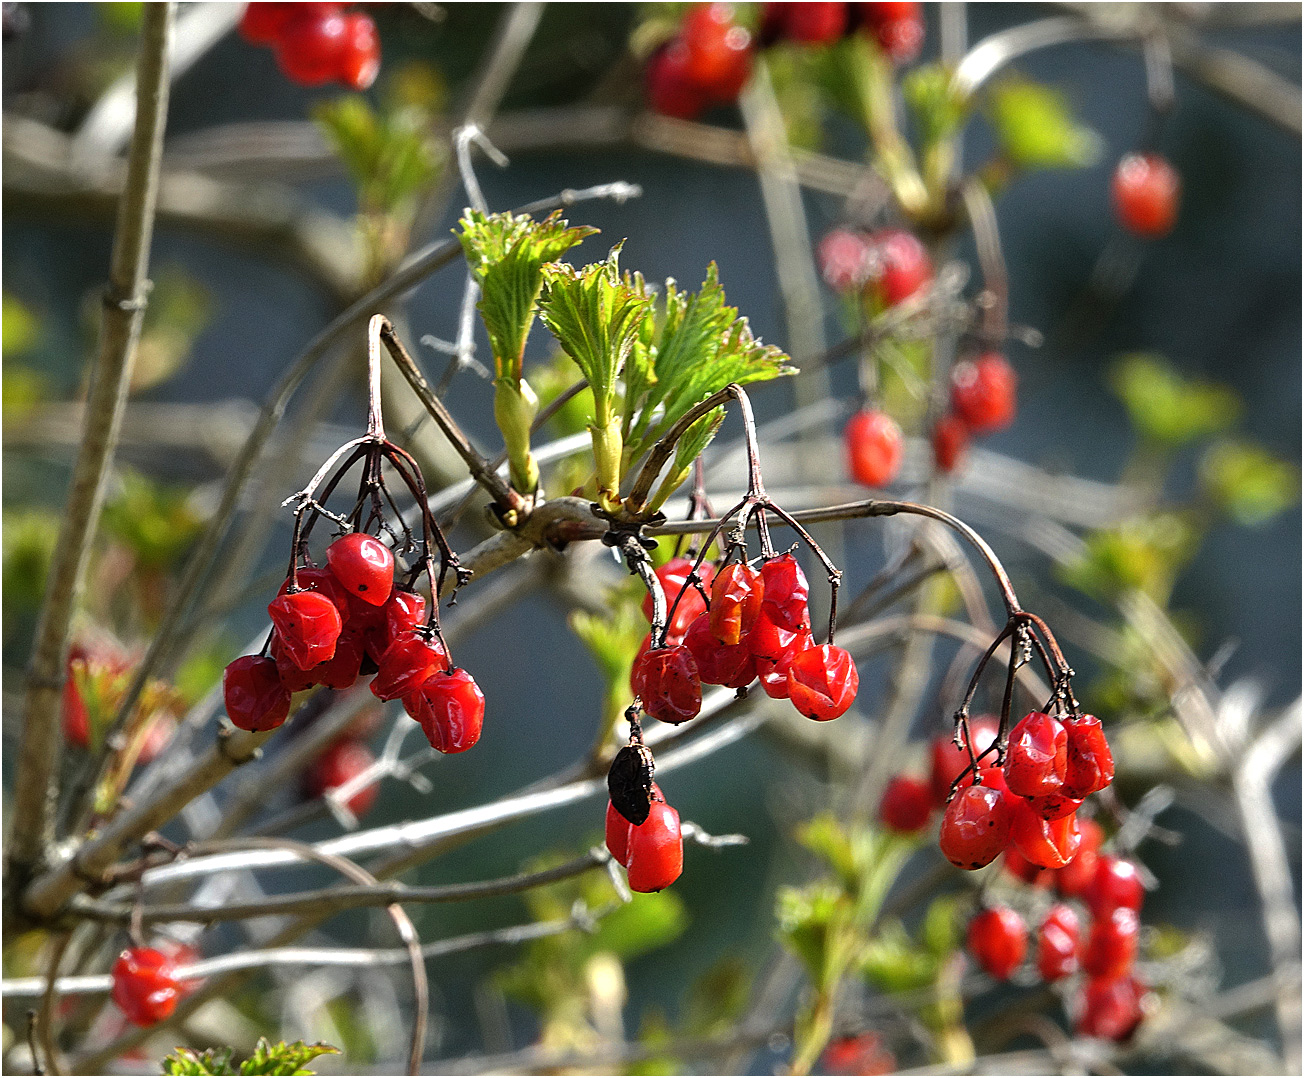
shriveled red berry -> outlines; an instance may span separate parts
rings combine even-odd
[[[884,228],[870,234],[868,240],[870,250],[868,280],[868,287],[882,309],[893,307],[913,297],[930,283],[933,275],[931,261],[924,246],[912,232],[898,228]]]
[[[677,724],[695,717],[701,709],[701,684],[697,666],[692,654],[685,645],[676,645],[671,647],[649,650],[636,660],[631,679],[642,702],[643,709],[650,715],[668,723]]]
[[[628,859],[628,843],[630,822],[624,818],[609,799],[605,819],[605,844],[614,859],[623,866],[627,867]]]
[[[486,701],[473,677],[464,669],[456,668],[449,673],[437,672],[431,676],[416,690],[403,698],[405,710],[420,723],[431,746],[440,752],[450,754],[466,751],[477,742],[481,734]]]
[[[897,1071],[897,1060],[876,1033],[864,1032],[855,1035],[831,1039],[820,1058],[820,1068],[829,1074],[856,1075],[890,1075]]]
[[[322,751],[307,769],[304,779],[305,792],[312,797],[320,797],[349,783],[371,767],[377,760],[367,746],[359,741],[346,738],[335,742]],[[352,793],[345,804],[356,817],[364,816],[374,804],[379,791],[374,782]]]
[[[883,412],[875,409],[861,409],[851,416],[846,425],[843,434],[848,470],[852,479],[859,484],[873,488],[881,488],[889,485],[897,476],[903,459],[904,445],[902,433],[895,420]]]
[[[432,675],[448,667],[448,655],[437,638],[414,631],[399,635],[382,656],[376,676],[370,686],[372,693],[382,700],[394,700],[416,691]]]
[[[1121,1042],[1130,1038],[1144,1017],[1143,1001],[1146,993],[1144,985],[1132,975],[1114,979],[1092,978],[1087,980],[1082,993],[1081,1010],[1075,1024],[1075,1030],[1079,1035]]]
[[[1098,858],[1096,870],[1082,897],[1096,918],[1106,917],[1114,908],[1126,908],[1139,911],[1144,901],[1145,889],[1138,870],[1134,862],[1105,853]]]
[[[343,626],[340,609],[323,594],[311,590],[281,594],[269,604],[268,611],[282,646],[292,662],[303,670],[308,670],[332,657]]]
[[[931,767],[930,780],[935,804],[939,807],[947,803],[952,785],[970,765],[970,755],[966,748],[956,746],[952,738],[948,736],[938,736],[933,739],[930,746]],[[968,718],[968,726],[974,757],[981,756],[996,742],[1000,722],[993,716],[983,715]],[[980,767],[992,764],[996,755],[991,754],[980,760]]]
[[[1028,931],[1023,919],[1016,911],[1004,906],[996,906],[981,911],[970,920],[967,931],[967,949],[983,969],[998,980],[1006,980],[1022,963],[1027,952]]]
[[[1038,971],[1042,978],[1049,982],[1057,981],[1075,972],[1078,967],[1078,951],[1080,939],[1080,922],[1072,907],[1059,902],[1049,910],[1038,929],[1036,958]]]
[[[672,884],[682,872],[683,860],[683,847],[679,815],[676,810],[664,802],[653,800],[648,817],[642,824],[630,825],[628,836],[628,880],[631,890],[644,893],[658,891]]]
[[[854,660],[845,649],[827,643],[812,647],[798,654],[791,662],[788,672],[789,699],[801,714],[818,721],[827,721],[839,717],[851,707],[859,687],[859,676]]]
[[[112,998],[130,1022],[140,1026],[151,1026],[171,1016],[182,994],[181,987],[174,974],[175,964],[171,958],[158,949],[145,947],[134,947],[121,952],[112,969]]]
[[[332,656],[307,670],[300,670],[285,651],[278,637],[274,636],[270,651],[277,664],[278,673],[284,686],[292,693],[316,685],[321,685],[338,690],[348,689],[357,681],[365,654],[364,638],[362,634],[346,629],[337,640],[335,650]]]
[[[414,592],[395,588],[380,610],[381,619],[366,632],[366,649],[369,656],[378,663],[389,646],[398,636],[415,630],[424,623],[426,615],[426,603],[424,597]]]
[[[825,283],[836,292],[844,294],[858,292],[868,279],[870,263],[870,245],[863,234],[842,228],[836,228],[827,233],[820,241],[817,251],[818,264]]]
[[[1099,719],[1095,716],[1086,714],[1068,717],[1064,723],[1067,739],[1067,762],[1063,791],[1068,796],[1080,799],[1107,787],[1114,777],[1114,761]]]
[[[333,80],[338,76],[347,40],[347,21],[338,11],[310,12],[299,9],[309,6],[295,4],[295,10],[282,28],[275,46],[275,56],[280,70],[291,81],[304,86],[317,86]]]
[[[981,785],[968,785],[961,788],[947,806],[942,819],[939,842],[943,854],[956,866],[971,870],[981,868],[995,860],[1009,843],[1010,817],[1005,798],[1000,791]]]
[[[1013,845],[1004,850],[1003,867],[1014,877],[1037,888],[1049,888],[1053,883],[1056,873],[1029,862]]]
[[[356,531],[340,537],[327,548],[327,559],[331,572],[350,593],[375,606],[382,606],[388,599],[393,589],[394,557],[388,546],[371,536]]]
[[[711,585],[710,622],[712,631],[721,642],[732,645],[740,642],[744,634],[750,630],[760,616],[764,597],[764,584],[761,572],[742,562],[733,562],[717,571]]]
[[[1099,824],[1090,819],[1078,821],[1082,838],[1078,852],[1065,867],[1055,874],[1055,885],[1060,894],[1066,897],[1079,897],[1083,895],[1094,877],[1098,862],[1098,852],[1103,842],[1104,834]]]
[[[906,775],[896,775],[889,782],[880,803],[879,814],[884,824],[891,829],[906,833],[914,833],[926,827],[933,810],[931,790],[928,782]]]
[[[225,668],[223,679],[224,700],[227,713],[233,724],[242,729],[255,732],[273,729],[282,724],[288,716],[291,694],[281,683],[276,664],[272,659],[255,655],[236,658]]]
[[[763,610],[744,641],[755,657],[756,672],[765,693],[772,699],[789,699],[788,671],[795,657],[814,646],[813,638],[808,628],[790,631],[775,625]]]
[[[1115,211],[1121,224],[1131,232],[1146,238],[1160,237],[1170,232],[1175,224],[1180,196],[1180,177],[1170,163],[1159,154],[1126,154],[1119,162],[1112,178],[1111,191]]]
[[[345,38],[337,79],[345,86],[356,91],[366,90],[374,83],[380,68],[380,41],[374,21],[367,14],[356,12],[345,16]]]
[[[648,102],[654,112],[679,119],[694,120],[703,112],[709,103],[709,96],[705,90],[692,81],[688,71],[689,50],[681,38],[677,38],[660,47],[648,60],[644,75]]]
[[[1136,958],[1140,926],[1137,911],[1124,907],[1117,907],[1106,916],[1095,919],[1082,954],[1082,967],[1090,976],[1105,979],[1115,979],[1129,972]]]
[[[1077,852],[1082,840],[1075,815],[1047,821],[1025,798],[1011,798],[1010,803],[1011,840],[1021,855],[1032,864],[1045,869],[1060,869],[1067,865]]]
[[[904,63],[915,58],[919,53],[924,37],[924,28],[921,5],[915,0],[879,0],[879,2],[865,2],[857,4],[863,25],[873,36],[886,55],[896,63]]]
[[[799,562],[790,551],[764,563],[761,568],[764,591],[762,612],[775,625],[788,630],[796,630],[810,627],[809,594],[809,584]]]
[[[1007,427],[1014,421],[1016,411],[1017,376],[1004,356],[996,352],[985,352],[976,359],[959,362],[953,367],[951,377],[951,401],[954,411],[973,433],[988,433]]]
[[[694,561],[687,558],[677,556],[655,571],[661,583],[666,602],[666,614],[670,619],[667,626],[666,639],[668,643],[681,643],[689,628],[699,615],[705,611],[707,605],[703,593],[711,588],[715,568],[709,563],[703,563],[698,573],[703,591],[698,590],[698,585],[688,585],[688,576],[692,572]],[[642,611],[650,623],[653,616],[653,601],[650,593],[643,598]],[[673,607],[675,613],[670,618],[670,611]]]
[[[704,610],[693,623],[684,639],[684,644],[693,656],[701,683],[739,688],[749,684],[756,678],[756,663],[746,641],[731,645],[721,643],[711,631],[709,616]]]
[[[1056,719],[1042,712],[1030,712],[1010,731],[1004,768],[1007,783],[1011,792],[1022,797],[1036,797],[1059,793],[1063,784],[1067,760],[1067,738],[1063,725]]]
[[[1027,799],[1029,804],[1039,815],[1048,820],[1056,820],[1072,815],[1080,808],[1083,800],[1070,797],[1062,790],[1056,793]]]
[[[934,426],[931,441],[934,462],[938,471],[949,474],[955,470],[966,453],[969,442],[969,431],[963,420],[953,414],[948,413],[940,418]]]
[[[807,2],[775,2],[771,0],[764,5],[761,36],[764,41],[773,41],[781,38],[804,44],[817,45],[831,44],[839,39],[846,30],[848,16],[846,3],[811,0]]]
[[[752,41],[750,31],[735,22],[735,11],[732,4],[716,2],[692,5],[681,24],[680,34],[688,53],[685,68],[689,81],[704,90],[711,99],[724,103],[735,100],[750,74],[752,59]]]

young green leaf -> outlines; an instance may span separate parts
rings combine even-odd
[[[1184,378],[1164,357],[1153,354],[1137,353],[1123,356],[1114,365],[1110,373],[1111,386],[1126,406],[1133,424],[1142,435],[1152,441],[1175,447],[1225,429],[1235,422],[1240,412],[1240,403],[1233,391],[1221,385]]]
[[[339,1049],[323,1043],[307,1044],[301,1040],[288,1044],[282,1041],[272,1046],[265,1038],[260,1038],[252,1056],[241,1064],[238,1073],[242,1075],[267,1075],[271,1076],[308,1075],[315,1073],[306,1069],[307,1064],[322,1054],[339,1054]]]
[[[1201,484],[1217,506],[1240,524],[1252,526],[1263,524],[1295,502],[1299,495],[1300,475],[1294,466],[1273,456],[1261,447],[1252,443],[1229,439],[1216,441],[1204,455],[1200,464]]]
[[[235,1050],[230,1047],[205,1049],[202,1053],[186,1047],[179,1047],[162,1060],[162,1074],[173,1076],[230,1076],[238,1073],[230,1067],[230,1062]]]
[[[1014,165],[1024,168],[1075,168],[1091,164],[1100,157],[1101,139],[1095,132],[1077,123],[1062,95],[1053,89],[1021,78],[1008,77],[992,88],[989,99],[989,115],[1005,154]]]

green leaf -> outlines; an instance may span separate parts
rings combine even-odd
[[[102,519],[104,530],[132,551],[145,567],[164,568],[176,562],[188,550],[204,523],[191,506],[188,490],[159,483],[132,470],[123,470],[120,489],[106,502]]]
[[[6,615],[14,611],[35,610],[41,602],[50,563],[60,530],[60,517],[54,511],[36,508],[5,509],[3,516],[3,602]]]
[[[939,895],[929,905],[920,929],[920,939],[925,949],[936,958],[943,959],[948,957],[960,946],[960,937],[958,913],[959,899],[954,895]]]
[[[837,818],[831,813],[824,813],[808,822],[798,833],[797,838],[801,844],[824,859],[844,881],[853,886],[860,876],[862,867],[852,838]]]
[[[679,937],[687,929],[688,917],[682,900],[670,890],[645,894],[636,894],[631,902],[620,905],[600,921],[597,931],[589,940],[586,950],[590,953],[610,951],[622,959],[629,960],[669,944]]]
[[[288,1044],[282,1041],[272,1046],[265,1038],[260,1038],[252,1056],[241,1064],[238,1073],[242,1075],[272,1075],[276,1076],[299,1075],[308,1075],[316,1073],[305,1068],[309,1062],[323,1054],[339,1054],[339,1049],[323,1043],[307,1044],[301,1040]]]
[[[776,915],[779,939],[805,963],[812,978],[818,984],[822,983],[834,931],[849,921],[851,914],[851,904],[844,891],[826,880],[802,887],[780,887],[776,894]]]
[[[908,72],[902,79],[902,93],[918,127],[920,138],[924,144],[937,143],[952,136],[960,127],[968,113],[965,99],[953,92],[951,74],[942,64],[933,63],[919,65]]]
[[[874,939],[866,947],[861,967],[862,974],[874,985],[887,992],[900,992],[922,988],[933,981],[938,971],[939,960],[915,943],[898,920],[890,919],[883,923]]]
[[[1178,446],[1228,428],[1239,416],[1242,407],[1234,392],[1218,384],[1186,379],[1161,356],[1142,353],[1121,356],[1110,371],[1110,384],[1127,409],[1133,424],[1143,436],[1165,445]]]
[[[32,309],[10,293],[4,292],[2,300],[2,339],[0,345],[6,359],[18,356],[30,350],[35,343],[39,332],[39,321]]]
[[[489,336],[495,360],[496,378],[521,378],[524,347],[534,318],[544,279],[544,267],[598,230],[584,226],[570,227],[557,210],[540,223],[527,215],[500,213],[487,215],[470,208],[460,222],[461,231],[458,235],[470,267],[483,292],[479,308]]]
[[[199,1053],[187,1047],[179,1047],[162,1060],[162,1071],[163,1075],[182,1076],[228,1076],[237,1074],[229,1065],[235,1049],[228,1047],[207,1049]]]
[[[1129,521],[1114,528],[1096,531],[1087,536],[1085,549],[1081,557],[1060,567],[1058,573],[1061,580],[1089,595],[1104,599],[1131,589],[1139,589],[1161,602],[1165,602],[1177,572],[1195,552],[1198,539],[1190,521],[1175,513],[1157,513],[1150,516]]]
[[[1017,166],[1025,168],[1075,168],[1091,164],[1099,158],[1102,146],[1099,136],[1093,130],[1077,124],[1062,94],[1053,89],[1016,76],[1010,76],[993,85],[988,96],[988,112],[1005,155]]]
[[[1249,442],[1226,439],[1211,445],[1201,460],[1199,472],[1202,486],[1217,506],[1240,524],[1253,526],[1264,523],[1296,502],[1299,496],[1300,474],[1296,467],[1273,456],[1261,447]]]

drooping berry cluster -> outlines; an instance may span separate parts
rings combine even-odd
[[[111,976],[111,994],[114,1001],[129,1021],[140,1026],[150,1026],[171,1017],[186,987],[175,975],[176,963],[174,957],[159,949],[146,947],[134,947],[122,951],[112,967]]]
[[[630,890],[643,893],[658,891],[672,884],[681,875],[683,864],[683,844],[678,811],[666,803],[659,786],[652,784],[649,813],[641,823],[635,824],[626,819],[609,799],[605,822],[605,844],[614,859],[627,869]]]
[[[355,90],[365,90],[374,83],[380,67],[380,41],[375,24],[370,16],[361,12],[346,12],[342,3],[303,2],[299,3],[254,2],[248,4],[239,24],[240,35],[249,43],[272,47],[279,68],[290,81],[303,86],[314,86],[334,81]]]

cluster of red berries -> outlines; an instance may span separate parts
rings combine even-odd
[[[254,2],[248,4],[239,24],[240,35],[248,42],[272,48],[279,68],[289,80],[299,85],[314,86],[335,81],[359,92],[374,84],[380,66],[380,41],[374,21],[365,13],[344,11],[341,3],[310,2],[296,3]]]
[[[351,531],[329,545],[326,568],[295,568],[267,609],[274,625],[266,655],[241,656],[226,667],[223,683],[227,712],[233,723],[244,730],[261,731],[277,728],[288,716],[291,694],[321,684],[336,690],[349,688],[361,677],[376,673],[370,689],[380,700],[402,699],[406,712],[420,723],[432,747],[449,754],[467,750],[480,738],[485,700],[470,673],[453,666],[433,620],[426,618],[426,601],[418,593],[395,586],[395,560],[390,548],[373,536]]]
[[[795,556],[790,551],[765,561],[759,570],[741,560],[718,567],[702,566],[695,574],[692,560],[676,557],[656,571],[664,592],[671,600],[671,612],[662,644],[654,647],[651,633],[645,639],[632,668],[631,687],[648,715],[676,725],[697,715],[702,704],[702,683],[742,689],[756,679],[770,698],[789,699],[800,713],[819,722],[837,718],[849,709],[859,687],[858,671],[849,652],[832,644],[815,645],[811,629],[808,582]],[[652,621],[652,596],[644,601],[644,614]]]
[[[111,976],[111,996],[128,1020],[139,1026],[151,1026],[170,1017],[182,996],[194,986],[189,982],[181,981],[176,975],[177,965],[186,965],[198,959],[198,952],[185,944],[167,943],[166,949],[147,947],[133,947],[122,951],[112,967]]]
[[[651,789],[649,813],[643,823],[635,824],[626,819],[609,799],[605,821],[605,844],[612,857],[627,870],[630,890],[643,893],[658,891],[672,884],[681,875],[683,864],[683,842],[678,812],[666,802],[659,786],[654,783]]]
[[[739,21],[733,4],[716,2],[691,5],[674,37],[661,46],[648,60],[645,75],[649,103],[657,113],[687,120],[696,119],[708,106],[734,103],[750,75],[754,50],[784,39],[808,45],[827,45],[860,28],[895,62],[905,62],[917,56],[923,39],[922,11],[918,2],[841,3],[809,2],[798,3],[766,2],[757,36]]]
[[[1180,176],[1166,159],[1155,153],[1127,154],[1120,160],[1112,177],[1111,189],[1113,204],[1120,223],[1134,234],[1147,238],[1162,237],[1171,231],[1176,221],[1180,195]]]

